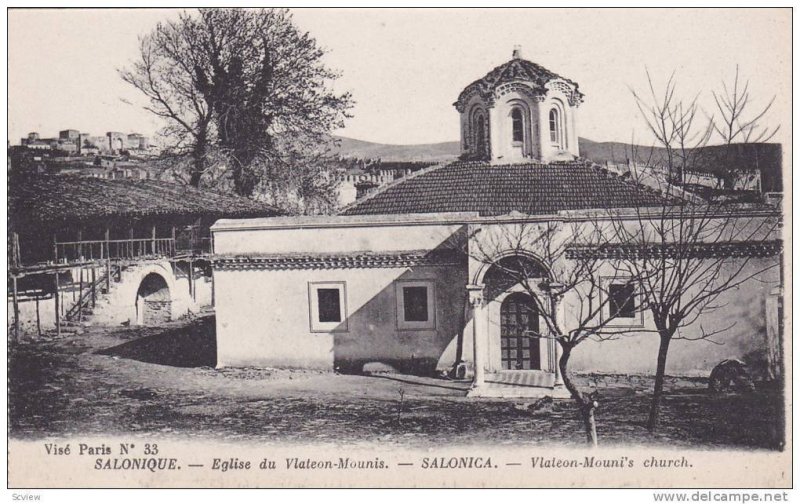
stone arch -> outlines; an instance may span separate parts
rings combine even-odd
[[[172,320],[172,297],[170,288],[167,280],[160,273],[154,272],[149,272],[144,275],[139,284],[136,295],[136,316],[137,324],[146,326],[155,325]]]
[[[504,271],[497,264],[499,263],[507,268],[517,262],[517,266],[525,267],[525,271],[531,272],[535,272],[545,278],[552,279],[552,275],[540,257],[533,253],[520,250],[508,250],[497,254],[491,261],[483,264],[475,274],[473,283],[476,285],[485,285],[488,279],[492,279]]]

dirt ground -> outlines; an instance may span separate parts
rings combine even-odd
[[[213,315],[190,321],[175,322],[159,328],[89,329],[85,334],[38,341],[27,340],[9,349],[9,402],[11,435],[16,438],[42,438],[47,436],[153,434],[164,436],[269,442],[310,442],[346,444],[377,441],[412,446],[469,444],[478,440],[495,444],[583,444],[583,433],[572,401],[558,400],[551,407],[533,413],[530,400],[480,400],[465,398],[470,382],[394,374],[354,375],[270,369],[214,369],[215,353]],[[664,446],[748,447],[770,449],[782,448],[781,401],[779,391],[761,386],[755,393],[715,395],[708,393],[702,381],[670,380],[662,411],[663,427],[653,436],[644,428],[652,382],[643,377],[584,376],[579,379],[587,389],[598,389],[602,402],[597,414],[599,439],[604,444],[644,444]]]

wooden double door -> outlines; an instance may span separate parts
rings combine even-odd
[[[539,315],[532,298],[528,294],[519,292],[511,294],[504,299],[501,305],[501,356],[502,370],[541,370],[540,338],[536,337],[539,332]]]

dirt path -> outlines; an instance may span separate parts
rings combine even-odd
[[[312,441],[345,444],[377,441],[407,445],[438,443],[450,445],[467,444],[479,440],[496,444],[582,444],[581,427],[571,401],[558,401],[540,414],[532,414],[525,402],[507,400],[479,401],[465,398],[469,382],[400,375],[358,376],[316,372],[263,369],[214,369],[215,353],[212,316],[190,322],[177,322],[161,328],[99,329],[57,340],[22,343],[10,352],[10,402],[11,432],[14,437],[39,438],[52,435],[152,433],[180,437],[203,437],[228,440],[251,439],[266,442]],[[768,391],[738,396],[711,396],[698,387],[673,389],[664,402],[664,427],[653,437],[642,427],[647,410],[646,383],[624,385],[601,379],[602,406],[598,412],[599,434],[603,442],[680,446],[743,446],[769,448],[777,446],[777,393]]]

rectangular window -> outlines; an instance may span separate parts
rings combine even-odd
[[[341,322],[340,303],[340,289],[321,288],[317,289],[318,305],[318,322]]]
[[[427,305],[428,299],[428,291],[427,287],[421,286],[403,287],[404,307],[404,320],[410,322],[426,322],[428,319],[428,309]]]
[[[512,119],[512,142],[523,142],[524,135],[523,128],[523,116],[521,110],[518,108],[514,108],[511,115]]]
[[[402,330],[422,330],[435,328],[435,306],[434,281],[398,281],[396,285],[397,316],[398,328]]]
[[[346,301],[346,282],[310,282],[308,286],[309,290],[309,310],[310,328],[312,332],[344,332],[348,330],[347,324]]]
[[[632,319],[636,317],[635,285],[629,284],[610,284],[608,288],[609,302],[609,313],[612,318],[625,318]]]
[[[640,297],[639,284],[624,276],[605,276],[600,278],[601,285],[600,298],[602,305],[602,313],[601,317],[604,325],[610,328],[618,327],[635,328],[645,328],[645,314],[646,310],[642,310]]]

